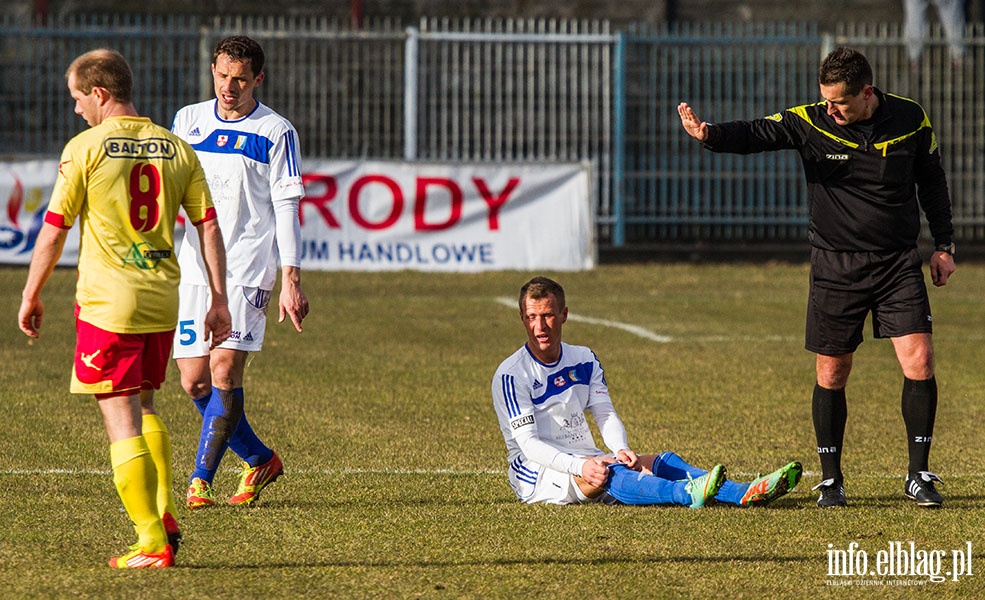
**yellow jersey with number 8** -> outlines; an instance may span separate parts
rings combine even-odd
[[[168,130],[143,117],[112,117],[72,138],[65,147],[60,160],[59,173],[44,221],[67,230],[78,220],[80,225],[79,273],[76,296],[80,319],[114,333],[151,333],[175,329],[177,322],[178,286],[180,274],[174,247],[174,230],[179,208],[183,207],[191,226],[215,218],[210,192],[199,160],[190,146]]]

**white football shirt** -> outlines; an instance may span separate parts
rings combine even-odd
[[[492,382],[493,402],[507,448],[510,467],[521,479],[526,469],[538,470],[538,465],[579,476],[586,457],[600,456],[606,454],[596,446],[587,422],[586,410],[591,411],[605,443],[612,454],[629,447],[624,427],[611,402],[601,363],[590,348],[562,343],[561,358],[554,364],[542,364],[523,346],[499,365]]]
[[[288,120],[261,103],[246,117],[233,121],[222,120],[216,113],[216,99],[180,108],[175,117],[171,131],[188,142],[195,150],[204,168],[222,232],[227,258],[227,283],[271,290],[276,282],[278,263],[277,230],[275,213],[278,203],[293,202],[304,196],[301,173],[301,159],[297,132]],[[187,226],[179,257],[183,283],[206,285],[207,280],[196,229]],[[290,248],[291,256],[301,257],[299,248]]]

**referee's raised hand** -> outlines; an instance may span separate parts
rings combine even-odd
[[[683,102],[678,105],[678,112],[681,119],[682,125],[687,133],[692,137],[701,142],[707,141],[708,135],[708,124],[700,120],[696,115],[691,107],[687,103]]]

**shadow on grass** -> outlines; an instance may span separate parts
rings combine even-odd
[[[856,508],[915,509],[922,511],[965,509],[980,510],[985,508],[985,496],[967,495],[944,495],[944,505],[938,509],[918,506],[912,501],[906,498],[902,492],[895,494],[890,493],[878,495],[854,495],[847,493],[848,509]],[[796,498],[786,497],[762,508],[754,508],[751,510],[771,510],[816,508],[816,498],[812,496],[801,496]],[[845,507],[837,507],[829,510],[837,510]]]
[[[642,562],[649,564],[733,564],[737,563],[760,564],[767,562],[774,564],[802,564],[815,563],[819,560],[817,554],[789,556],[766,556],[760,554],[753,556],[738,556],[734,555],[720,556],[652,556],[640,555],[620,557],[592,558],[549,558],[474,560],[381,560],[291,561],[229,564],[225,563],[216,563],[192,565],[179,563],[172,568],[193,570],[200,569],[218,569],[229,570],[236,569],[253,570],[258,569],[329,567],[351,568],[355,567],[372,568],[404,568],[408,567],[427,568],[516,566],[525,565],[560,566],[586,566],[638,565]]]
[[[913,501],[904,497],[902,492],[895,494],[885,494],[873,496],[848,496],[849,506],[855,505],[872,507],[889,508],[907,507],[924,511],[943,510],[964,508],[980,510],[985,507],[985,496],[965,495],[949,495],[944,492],[944,505],[938,509],[917,506]]]

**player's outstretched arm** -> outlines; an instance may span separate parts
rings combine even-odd
[[[300,278],[300,267],[284,266],[282,270],[282,282],[279,300],[279,322],[283,322],[288,315],[298,332],[302,332],[302,322],[309,312],[309,305],[308,300],[301,287]]]
[[[696,115],[691,107],[687,103],[683,102],[678,105],[678,112],[681,119],[682,125],[687,133],[695,139],[701,142],[705,142],[708,137],[708,124],[700,120]]]
[[[44,305],[40,298],[41,291],[54,269],[62,253],[67,236],[68,230],[44,223],[39,233],[35,246],[29,270],[28,278],[22,293],[22,301],[18,315],[19,328],[27,335],[33,338],[39,338],[44,312]]]

